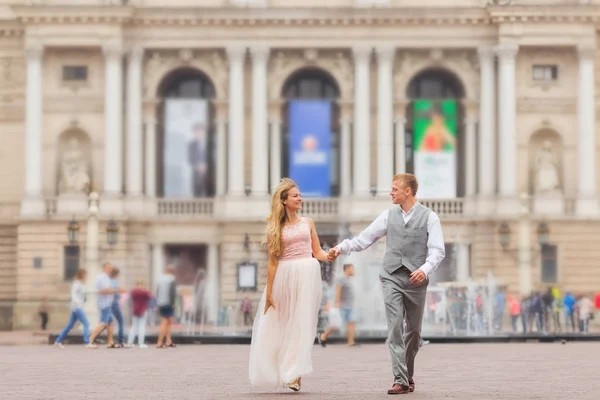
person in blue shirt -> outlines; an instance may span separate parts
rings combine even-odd
[[[565,317],[565,326],[567,331],[570,324],[573,333],[575,331],[575,315],[574,315],[576,300],[571,292],[567,292],[564,297],[563,302]]]
[[[115,267],[112,270],[110,275],[112,288],[116,291],[114,295],[113,300],[111,305],[111,309],[112,313],[116,320],[118,325],[118,340],[114,347],[117,348],[121,348],[125,346],[124,337],[124,320],[122,312],[119,304],[121,295],[119,289],[119,285],[118,278],[120,273],[119,269]]]

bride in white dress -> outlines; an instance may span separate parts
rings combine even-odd
[[[290,179],[284,177],[272,196],[271,214],[267,220],[267,243],[269,255],[267,284],[258,307],[253,327],[249,364],[249,377],[252,385],[273,388],[287,387],[298,392],[301,387],[301,377],[312,372],[312,359],[311,354],[316,334],[318,316],[322,295],[322,286],[319,260],[326,261],[328,254],[322,249],[312,219],[300,217],[297,213],[302,207],[302,199],[297,185]]]

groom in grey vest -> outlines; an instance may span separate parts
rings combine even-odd
[[[329,256],[332,261],[341,254],[361,251],[368,248],[383,236],[387,236],[386,251],[380,276],[384,297],[388,329],[388,343],[391,356],[394,381],[392,388],[388,390],[388,394],[401,394],[415,391],[414,372],[414,361],[420,345],[420,334],[426,298],[426,292],[429,281],[428,277],[439,265],[445,256],[445,248],[440,221],[437,215],[431,210],[418,203],[415,197],[418,189],[418,181],[413,174],[400,174],[394,176],[390,193],[394,207],[383,212],[377,219],[355,238],[346,240],[330,250]],[[403,337],[403,323],[406,319],[406,338]]]

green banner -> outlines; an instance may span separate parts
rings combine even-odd
[[[457,128],[457,105],[455,100],[443,100],[439,101],[425,100],[417,100],[413,102],[414,112],[414,150],[428,152],[455,151],[456,136]]]
[[[442,199],[455,198],[457,194],[457,155],[456,151],[457,129],[457,104],[455,100],[443,100],[439,101],[425,100],[417,100],[413,102],[414,120],[414,138],[413,142],[415,174],[421,183],[419,189],[418,196],[422,199]]]

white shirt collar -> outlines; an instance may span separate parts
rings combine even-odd
[[[417,201],[408,212],[405,212],[400,205],[400,208],[403,215],[407,216],[414,212],[414,211],[420,203]]]

